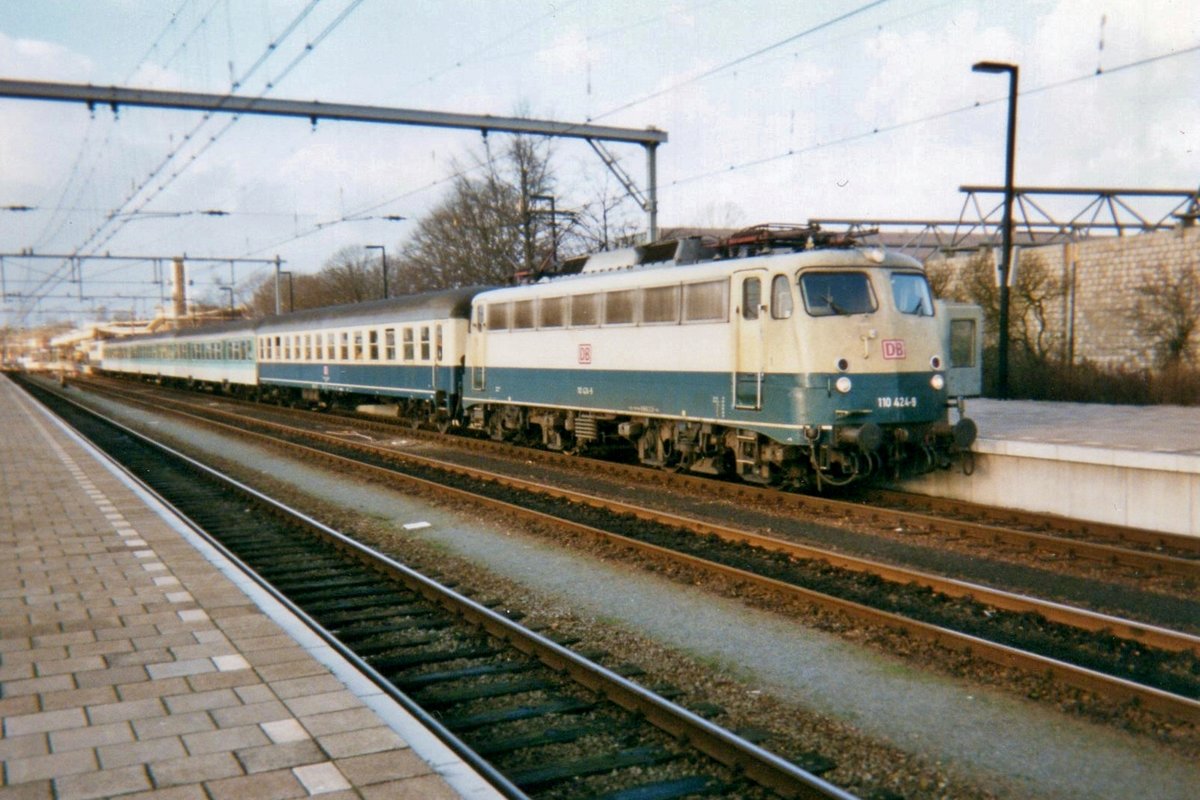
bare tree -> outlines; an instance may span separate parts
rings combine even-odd
[[[1193,265],[1174,269],[1159,279],[1149,279],[1137,288],[1139,299],[1132,319],[1140,335],[1147,341],[1160,367],[1174,367],[1195,361],[1197,346],[1196,335],[1200,328],[1200,276]]]
[[[498,158],[493,158],[490,149],[469,169],[460,169],[447,199],[420,221],[410,241],[402,249],[399,261],[399,291],[408,292],[473,285],[499,285],[511,283],[517,274],[530,268],[538,269],[550,258],[549,219],[535,211],[534,198],[553,194],[554,183],[549,171],[549,147],[544,141],[514,135]]]

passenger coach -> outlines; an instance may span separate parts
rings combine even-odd
[[[139,335],[104,343],[101,355],[101,369],[108,372],[137,375],[162,383],[213,388],[235,394],[251,394],[257,386],[253,322],[242,320],[211,325]]]
[[[341,399],[360,404],[365,397],[399,401],[401,415],[419,421],[433,421],[444,425],[457,411],[471,300],[478,289],[461,289],[302,311],[261,320],[256,330],[260,381],[267,396],[315,406],[337,404]]]

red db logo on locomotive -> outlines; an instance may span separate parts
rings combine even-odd
[[[904,340],[891,339],[882,341],[882,351],[884,359],[894,360],[906,358],[905,345]]]

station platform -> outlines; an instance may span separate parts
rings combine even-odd
[[[0,376],[0,677],[1,766],[0,797],[75,800],[104,797],[225,798],[359,797],[364,798],[489,798],[500,796],[443,744],[154,499],[19,390],[7,377]]]
[[[1200,408],[1173,406],[1119,406],[1094,404],[976,399],[967,401],[967,415],[977,422],[980,437],[974,446],[975,473],[965,477],[959,469],[929,474],[903,483],[906,490],[990,505],[1017,508],[1161,532],[1200,537]]]

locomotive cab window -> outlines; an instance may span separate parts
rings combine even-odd
[[[861,272],[811,272],[800,275],[800,287],[806,310],[813,316],[830,316],[864,314],[873,313],[878,307],[868,276]]]
[[[772,281],[771,312],[772,319],[787,319],[791,317],[793,312],[793,299],[791,291],[790,281],[786,275],[776,275]]]
[[[759,318],[762,295],[761,282],[758,277],[744,279],[742,286],[742,317],[747,320],[755,320]]]
[[[898,311],[903,314],[922,316],[934,316],[934,308],[929,286],[925,276],[921,274],[912,272],[894,272],[890,274],[890,279],[895,305]]]

